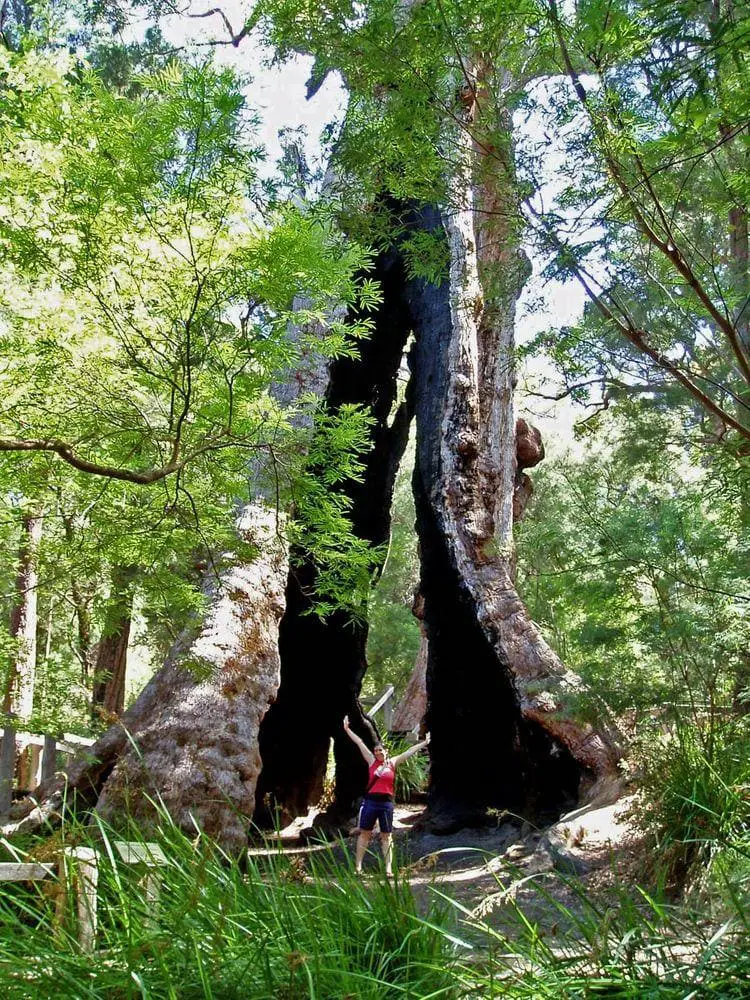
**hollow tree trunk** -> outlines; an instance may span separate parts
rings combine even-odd
[[[33,711],[37,648],[37,616],[38,577],[36,561],[36,553],[42,536],[43,518],[37,514],[25,514],[22,518],[16,584],[15,602],[10,619],[10,634],[17,644],[7,677],[3,699],[3,713],[11,712],[22,720],[28,719]]]
[[[309,563],[292,566],[287,587],[287,608],[280,628],[281,684],[277,700],[262,724],[261,751],[264,765],[258,790],[261,803],[255,820],[267,826],[280,813],[283,821],[304,813],[320,799],[331,738],[336,762],[334,801],[325,814],[316,819],[317,826],[337,828],[348,824],[366,781],[366,769],[358,750],[342,731],[342,718],[348,714],[353,729],[372,745],[376,732],[357,702],[366,666],[367,621],[351,621],[345,612],[336,612],[323,620],[311,613],[316,569]],[[396,474],[408,437],[411,409],[408,399],[392,414],[397,392],[397,377],[409,331],[404,300],[405,277],[402,262],[397,254],[385,253],[376,260],[374,277],[382,284],[383,302],[374,315],[375,326],[372,336],[360,345],[358,358],[343,358],[332,365],[325,400],[332,413],[345,404],[357,403],[367,407],[373,420],[370,450],[361,482],[348,483],[354,533],[378,546],[387,541],[390,529],[390,508]]]
[[[561,663],[532,623],[514,587],[512,528],[516,478],[513,352],[515,304],[524,280],[524,265],[508,221],[515,218],[513,176],[479,162],[467,138],[454,176],[451,210],[443,216],[429,209],[415,216],[414,225],[445,235],[450,253],[450,277],[437,289],[413,282],[411,303],[417,346],[414,371],[417,427],[415,494],[422,559],[422,589],[429,646],[428,683],[428,727],[432,732],[432,776],[427,825],[437,831],[483,821],[488,806],[527,811],[557,810],[581,790],[613,779],[618,754],[609,735],[576,720],[567,703],[581,684]]]
[[[113,716],[120,716],[124,709],[127,666],[127,654],[131,629],[136,567],[117,566],[112,570],[111,592],[103,629],[97,648],[92,695],[92,714],[109,720]]]

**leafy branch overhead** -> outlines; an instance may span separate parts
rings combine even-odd
[[[368,266],[368,253],[338,236],[325,218],[263,200],[256,172],[260,153],[253,143],[254,122],[232,72],[171,62],[162,71],[141,78],[136,98],[107,90],[94,72],[61,55],[52,60],[32,51],[24,55],[1,53],[3,85],[0,239],[3,404],[0,410],[0,451],[50,452],[80,471],[137,484],[151,484],[199,462],[235,462],[234,452],[264,452],[287,422],[268,392],[270,383],[310,349],[332,355],[351,350],[351,339],[367,333],[367,325],[326,320],[331,302],[358,302],[357,274]],[[293,321],[316,323],[314,343],[291,334]],[[294,298],[305,297],[305,314],[293,316]]]

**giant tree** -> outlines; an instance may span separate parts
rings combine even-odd
[[[586,786],[605,784],[614,772],[616,752],[605,726],[597,731],[574,717],[565,703],[579,683],[562,665],[528,617],[513,584],[513,498],[518,479],[513,395],[515,304],[528,271],[520,246],[520,214],[510,125],[512,107],[528,73],[530,19],[517,6],[372,3],[355,11],[347,5],[326,5],[320,9],[285,0],[264,5],[270,35],[282,56],[292,50],[314,53],[313,87],[332,69],[342,72],[350,101],[332,153],[340,174],[341,224],[378,242],[390,281],[384,288],[382,312],[405,339],[415,333],[410,394],[417,422],[417,462],[414,480],[429,653],[428,683],[433,762],[429,822],[435,830],[483,820],[487,806],[551,809]]]

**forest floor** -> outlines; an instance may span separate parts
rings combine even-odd
[[[447,837],[415,832],[411,829],[423,810],[422,806],[397,805],[394,815],[394,843],[397,877],[408,880],[420,909],[426,910],[428,901],[435,893],[456,903],[462,916],[477,918],[502,931],[511,921],[507,904],[513,900],[545,932],[554,937],[586,905],[599,904],[603,910],[617,905],[618,892],[641,883],[648,868],[643,836],[631,828],[626,816],[633,800],[626,796],[613,805],[578,809],[543,830],[501,821],[494,827],[461,830]],[[311,820],[310,816],[283,831],[277,848],[299,865],[300,877],[304,877],[306,857],[333,855],[339,862],[354,851],[354,837],[332,842],[302,844],[299,839],[300,828]],[[365,862],[365,878],[383,878],[377,837]],[[251,849],[251,854],[265,854],[268,846]]]

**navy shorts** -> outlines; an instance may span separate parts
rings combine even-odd
[[[361,830],[372,831],[377,819],[381,833],[391,833],[393,828],[393,802],[389,800],[375,800],[366,796],[360,809],[358,825]]]

